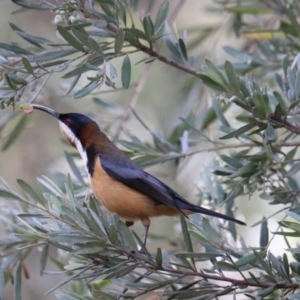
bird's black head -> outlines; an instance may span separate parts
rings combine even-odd
[[[65,126],[69,128],[76,138],[80,137],[81,130],[82,131],[86,125],[94,121],[82,114],[76,113],[67,113],[65,114],[59,114],[58,117],[61,129],[64,133],[66,133],[64,129],[66,129]]]
[[[55,117],[59,122],[60,128],[64,136],[69,143],[78,149],[82,143],[81,138],[81,133],[84,128],[89,124],[95,122],[83,114],[75,113],[69,113],[61,114],[47,107],[35,104],[32,104],[33,108],[43,111]]]

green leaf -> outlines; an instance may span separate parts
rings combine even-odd
[[[268,109],[268,107],[264,99],[260,93],[256,91],[254,91],[252,97],[254,103],[256,107],[260,110],[261,114],[265,115],[267,113]]]
[[[285,175],[285,177],[289,177],[292,176],[300,171],[300,163],[295,163]]]
[[[238,160],[229,156],[228,156],[221,154],[220,157],[222,160],[230,166],[236,169],[241,169],[239,168],[243,167],[243,164]]]
[[[17,265],[15,274],[14,283],[14,300],[21,300],[22,298],[21,288],[22,284],[22,275],[21,270],[22,272],[22,264],[20,260]]]
[[[290,272],[288,260],[286,253],[284,253],[283,256],[283,260],[284,270],[287,277],[291,276],[290,275]]]
[[[184,216],[181,213],[180,217],[182,232],[185,244],[186,250],[189,252],[194,252],[193,249],[193,247],[190,235],[189,233],[187,224]],[[195,262],[193,258],[192,257],[192,262],[195,267]]]
[[[71,27],[71,30],[72,32],[75,36],[81,43],[84,46],[88,46],[86,47],[91,48],[91,46],[89,42],[89,36],[87,32],[82,28],[80,29],[76,29],[73,27]],[[67,29],[66,27],[63,28]]]
[[[261,122],[255,121],[256,122],[252,122],[238,129],[233,131],[226,135],[222,137],[219,138],[221,139],[227,139],[240,136],[241,135],[246,132],[255,127],[261,125]]]
[[[34,71],[30,63],[26,57],[22,57],[22,61],[24,66],[28,73],[33,75],[34,73]]]
[[[109,227],[109,231],[110,241],[113,243],[111,244],[116,244],[118,240],[118,233],[116,228],[112,223]]]
[[[297,106],[298,106],[299,102],[300,104],[300,99],[299,99],[297,100],[296,100],[290,105],[288,109],[289,111],[293,109]]]
[[[169,2],[166,0],[161,4],[161,5],[158,12],[156,16],[155,25],[154,24],[155,33],[158,33],[161,28],[164,24],[167,18],[169,7]]]
[[[100,46],[93,38],[89,37],[89,43],[92,49],[98,54],[103,57],[104,55],[104,54]]]
[[[210,241],[205,237],[198,231],[192,230],[189,229],[189,231],[190,235],[194,237],[200,244],[207,245],[212,245],[212,241]]]
[[[240,168],[235,172],[228,177],[232,179],[240,176],[243,177],[248,177],[248,176],[257,172],[257,166],[251,162],[248,163]]]
[[[264,133],[265,136],[268,141],[272,141],[275,140],[276,137],[276,133],[274,129],[271,125],[272,124],[268,123],[267,127]]]
[[[117,32],[116,36],[115,41],[114,47],[115,51],[116,54],[120,52],[122,50],[124,42],[124,38],[125,36],[124,32],[122,28],[120,28]]]
[[[161,267],[162,265],[162,260],[163,262],[162,256],[162,252],[161,248],[157,248],[157,251],[155,259],[157,266]]]
[[[217,264],[219,266],[221,270],[226,271],[237,271],[236,267],[234,265],[224,261],[218,261]]]
[[[260,247],[262,248],[267,247],[269,240],[269,233],[267,220],[264,216],[261,224],[260,237]]]
[[[182,54],[186,61],[188,61],[188,58],[186,46],[184,42],[180,37],[179,40],[179,46]]]
[[[274,91],[273,94],[276,99],[278,102],[278,103],[281,107],[284,113],[285,116],[287,113],[286,105],[285,102],[282,97],[278,92]]]
[[[49,61],[67,56],[73,54],[77,52],[75,49],[58,49],[53,50],[49,50],[40,52],[32,56],[32,60],[36,62],[42,62]],[[47,64],[43,64],[44,67],[52,66],[49,64],[53,64],[52,62]]]
[[[226,61],[225,64],[225,70],[227,77],[228,80],[230,84],[235,92],[240,93],[240,87],[239,82],[234,69],[232,65],[229,61]]]
[[[57,29],[58,31],[65,40],[72,46],[76,49],[80,51],[85,52],[85,50],[83,46],[68,30],[61,26],[58,26]]]
[[[274,278],[274,274],[273,276],[271,269],[270,268],[263,258],[260,253],[259,253],[254,250],[253,249],[254,254],[262,267],[270,277]]]
[[[256,262],[257,260],[256,255],[255,257],[254,253],[249,253],[251,254],[246,255],[243,257],[242,257],[235,262],[235,265],[239,268],[240,268],[249,264],[252,264]],[[265,256],[265,253],[264,254]]]
[[[24,192],[29,195],[31,199],[35,201],[36,203],[40,203],[41,205],[45,207],[46,203],[46,202],[43,198],[39,197],[37,193],[35,191],[29,184],[24,181],[20,179],[17,179],[17,182]]]
[[[80,90],[76,92],[73,96],[74,99],[78,99],[83,97],[89,94],[95,89],[100,86],[100,83],[96,81],[94,81],[92,82]]]
[[[40,274],[42,275],[44,270],[45,270],[48,257],[49,251],[49,244],[45,244],[47,245],[44,245],[41,255],[40,260]]]
[[[105,243],[93,242],[89,242],[85,244],[76,244],[77,247],[79,247],[75,250],[74,251],[75,254],[82,254],[80,255],[88,254],[92,254],[102,252],[105,247]]]
[[[125,33],[125,34],[129,33],[134,37],[138,39],[142,39],[146,41],[148,41],[148,38],[146,34],[142,31],[137,28],[133,27],[131,28],[125,28],[123,29]],[[126,40],[131,43],[131,41],[127,38],[127,34],[126,36]],[[136,44],[132,44],[133,46]]]
[[[274,13],[274,11],[273,9],[257,6],[245,6],[239,5],[237,6],[229,6],[225,7],[225,10],[232,13],[243,14],[256,14],[254,15],[261,14],[270,14]]]
[[[68,78],[72,78],[72,77],[80,75],[92,69],[91,66],[93,66],[93,68],[97,68],[99,65],[103,64],[104,61],[102,57],[99,56],[94,59],[89,61],[88,64],[83,65],[75,69],[70,72],[69,72],[62,77],[63,78],[67,79]]]
[[[132,249],[136,251],[138,250],[136,242],[133,235],[131,231],[123,222],[119,220],[118,223],[118,230],[120,234],[121,239],[124,245],[129,245]]]
[[[133,271],[137,266],[137,264],[133,264],[131,265],[125,266],[117,269],[117,270],[112,272],[103,278],[106,279],[117,278],[122,277]]]
[[[21,117],[8,137],[7,141],[5,143],[2,148],[2,151],[4,151],[8,149],[19,136],[25,127],[29,120],[27,116],[28,115],[22,115]]]
[[[14,53],[24,55],[28,55],[32,54],[32,53],[16,45],[11,45],[6,43],[0,42],[0,48],[5,50],[10,51]]]
[[[123,88],[128,89],[130,84],[131,76],[131,64],[130,59],[128,55],[126,55],[123,61],[121,75],[121,77]]]
[[[13,90],[17,90],[18,88],[15,84],[11,79],[8,74],[4,72],[3,75],[4,78],[7,85]]]
[[[143,24],[144,30],[147,36],[149,41],[151,41],[151,39],[154,35],[154,26],[151,19],[149,15],[147,16],[145,16],[143,20]]]
[[[218,101],[213,97],[212,98],[212,102],[214,110],[219,120],[223,126],[230,127],[230,126],[224,115],[222,110],[220,106]]]
[[[34,36],[25,32],[15,25],[11,23],[10,22],[10,27],[20,36],[25,40],[30,43],[40,48],[42,48],[41,44],[52,44],[53,42],[49,40],[42,37],[40,37]]]
[[[2,188],[0,186],[0,197],[7,199],[11,199],[18,200],[22,199],[21,196],[16,193],[10,191]]]
[[[207,64],[208,69],[204,66],[202,67],[206,74],[207,71],[208,73],[207,75],[211,77],[212,79],[216,80],[219,84],[223,84],[225,86],[229,85],[225,77],[222,73],[222,72],[218,70],[218,69],[210,60],[206,58],[205,60],[206,66]]]
[[[237,184],[239,185],[236,185],[234,189],[232,190],[224,201],[225,202],[230,201],[228,200],[234,199],[238,196],[243,192],[243,188],[241,184]]]
[[[214,80],[210,77],[207,75],[203,73],[199,73],[198,76],[203,82],[206,85],[212,89],[223,92],[227,92],[227,88]]]
[[[44,3],[34,3],[30,1],[26,0],[12,0],[12,2],[18,5],[29,9],[44,10],[51,10],[52,8],[52,7]]]
[[[80,274],[81,274],[85,272],[89,269],[91,268],[91,266],[87,266],[89,267],[86,267],[79,271],[74,273],[74,274],[66,278],[56,285],[46,292],[45,295],[46,295],[59,288],[67,283],[72,281],[74,279],[80,276]]]

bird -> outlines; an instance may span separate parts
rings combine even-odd
[[[118,214],[128,227],[133,225],[135,221],[141,221],[144,227],[144,233],[143,244],[146,248],[150,219],[154,217],[183,215],[186,216],[193,213],[198,213],[227,220],[242,225],[247,225],[243,222],[231,217],[196,205],[189,202],[182,197],[175,191],[156,177],[143,170],[124,154],[100,129],[97,123],[85,115],[78,113],[59,113],[48,107],[36,104],[32,104],[32,108],[48,113],[57,119],[62,133],[68,143],[77,149],[87,168],[91,187],[95,196],[109,212]]]

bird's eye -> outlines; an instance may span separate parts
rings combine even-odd
[[[66,118],[64,122],[68,127],[70,125],[71,121],[68,117],[67,120]]]

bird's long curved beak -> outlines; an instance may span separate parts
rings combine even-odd
[[[59,118],[59,113],[48,107],[46,107],[41,105],[35,104],[31,104],[31,106],[35,109],[43,111],[53,116],[57,119]]]

